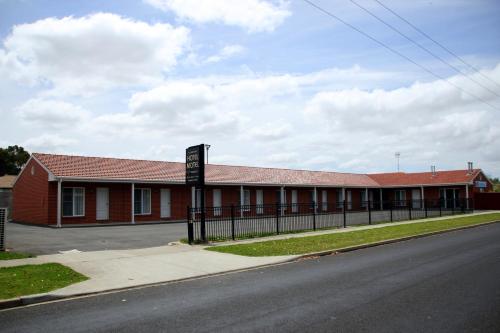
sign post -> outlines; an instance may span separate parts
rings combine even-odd
[[[200,229],[201,241],[206,242],[205,213],[205,159],[204,155],[205,149],[205,144],[201,144],[196,146],[192,146],[186,149],[186,177],[185,181],[187,186],[193,186],[197,189],[200,189],[200,202],[201,218]]]

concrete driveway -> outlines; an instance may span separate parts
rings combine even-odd
[[[170,242],[188,237],[186,223],[159,224],[119,226],[85,227],[56,229],[52,228],[22,225],[13,223],[7,223],[6,228],[6,244],[7,248],[13,251],[26,252],[34,254],[51,254],[75,249],[82,251],[117,250],[145,248],[166,245]]]

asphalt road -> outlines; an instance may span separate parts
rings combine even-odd
[[[82,332],[86,331],[145,332],[233,332],[237,331],[282,332],[500,332],[500,223],[478,228],[444,234],[347,253],[243,272],[104,295],[14,309],[0,312],[0,332]]]
[[[60,229],[36,226],[23,225],[14,223],[6,223],[6,245],[8,249],[35,254],[51,254],[75,249],[83,251],[113,250],[143,248],[166,245],[170,242],[175,241],[187,237],[187,227],[185,223],[159,224],[120,226],[107,226],[75,228],[60,228]]]

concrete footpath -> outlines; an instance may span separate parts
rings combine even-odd
[[[170,245],[141,249],[92,251],[88,252],[70,251],[61,254],[43,255],[33,258],[0,261],[0,267],[8,267],[31,264],[58,263],[65,265],[87,276],[89,280],[44,294],[22,297],[10,306],[16,306],[53,299],[90,294],[127,288],[199,277],[281,263],[294,260],[303,256],[248,257],[203,250],[206,246],[191,246],[175,242]],[[382,227],[399,224],[417,223],[435,220],[451,218],[458,216],[447,217],[358,227],[284,235],[233,242],[226,242],[222,244],[257,242],[276,239],[311,236],[329,233],[336,233]]]

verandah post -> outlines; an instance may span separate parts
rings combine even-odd
[[[235,209],[234,204],[231,204],[231,232],[232,240],[235,240]]]

